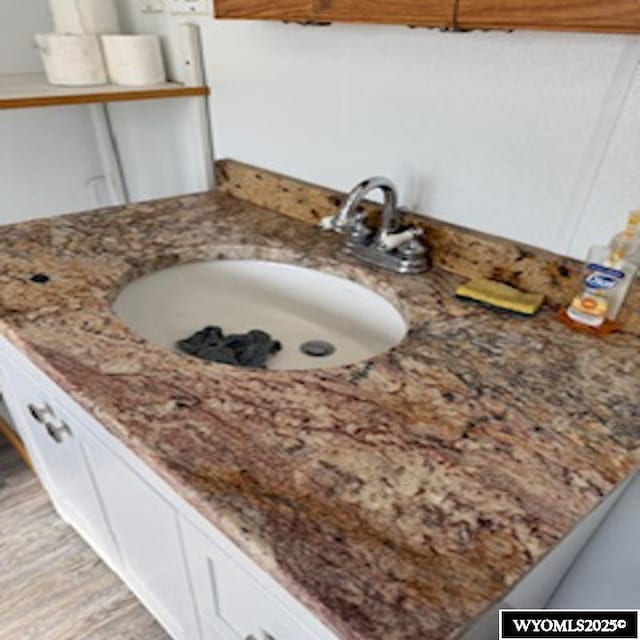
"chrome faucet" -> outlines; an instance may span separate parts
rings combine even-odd
[[[356,211],[361,202],[368,194],[374,190],[379,189],[383,192],[384,200],[382,219],[386,220],[386,224],[390,226],[396,215],[398,198],[396,186],[389,179],[382,177],[373,177],[360,182],[348,195],[336,214],[326,219],[330,228],[339,232],[349,231],[357,222]]]
[[[404,225],[404,211],[398,207],[397,189],[391,181],[383,177],[373,177],[361,182],[349,193],[337,213],[321,220],[320,225],[323,229],[345,234],[346,240],[342,252],[371,264],[399,273],[414,274],[426,271],[430,266],[430,257],[428,249],[420,237],[423,231],[417,227]],[[367,194],[379,188],[383,192],[384,203],[377,231],[372,230],[367,224],[367,213],[357,210]]]

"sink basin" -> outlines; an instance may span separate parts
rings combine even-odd
[[[152,273],[132,282],[121,291],[113,305],[113,310],[133,332],[160,346],[176,351],[175,343],[208,325],[219,325],[225,333],[243,333],[252,329],[264,330],[282,343],[283,349],[269,360],[268,368],[278,370],[297,370],[340,366],[360,361],[386,351],[401,341],[407,332],[406,322],[395,306],[378,294],[363,286],[349,280],[314,270],[281,263],[256,260],[217,260],[176,266]]]

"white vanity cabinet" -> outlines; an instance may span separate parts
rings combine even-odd
[[[148,484],[126,463],[105,446],[92,437],[89,452],[90,464],[106,515],[120,553],[126,582],[133,591],[176,640],[189,640],[199,637],[198,623],[186,569],[179,528],[178,513],[157,491]]]
[[[59,388],[37,371],[26,373],[20,362],[3,358],[4,368],[9,370],[8,403],[15,420],[19,422],[35,466],[59,514],[81,534],[110,566],[122,576],[132,590],[176,640],[191,640],[199,638],[198,624],[183,556],[177,511],[92,433],[93,421],[82,417],[82,411],[63,394]]]
[[[52,391],[34,381],[32,377],[24,374],[17,364],[3,358],[3,368],[6,372],[4,387],[5,401],[41,480],[59,514],[77,530],[109,565],[117,569],[119,565],[119,556],[114,545],[110,529],[103,513],[87,461],[88,453],[80,437],[81,430],[76,422],[53,397]]]
[[[5,339],[0,337],[0,367],[8,406],[24,437],[35,467],[59,514],[74,527],[129,587],[175,640],[339,640],[332,632],[187,503],[122,443],[113,436]]]

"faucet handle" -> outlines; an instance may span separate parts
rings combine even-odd
[[[332,214],[334,215],[329,215],[324,217],[320,219],[318,225],[322,230],[327,231],[336,231],[337,229],[336,222],[337,218],[337,214]]]
[[[388,251],[392,251],[398,248],[412,240],[423,235],[423,229],[416,227],[411,227],[402,231],[393,233],[386,232],[381,234],[378,243],[381,249]]]

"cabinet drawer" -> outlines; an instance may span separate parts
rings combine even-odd
[[[332,632],[318,633],[315,628],[320,625],[310,613],[306,613],[312,620],[311,624],[290,611],[284,604],[261,584],[242,566],[191,524],[183,521],[185,548],[203,631],[203,640],[244,640],[250,638],[257,640],[336,640]]]

